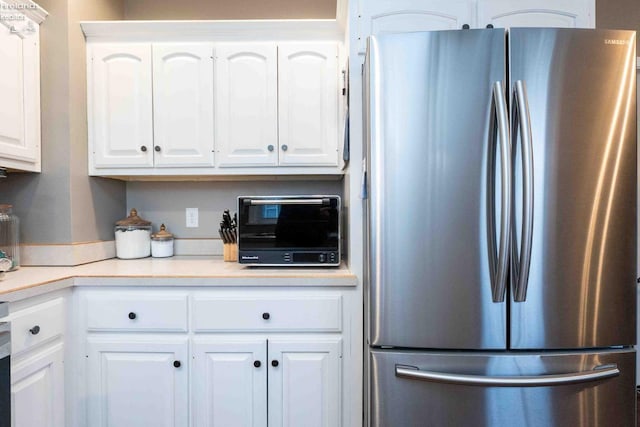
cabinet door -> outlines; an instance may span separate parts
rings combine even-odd
[[[12,427],[64,427],[65,423],[64,412],[65,405],[64,388],[63,344],[59,343],[52,347],[29,354],[20,362],[13,364],[11,376]]]
[[[192,370],[194,422],[195,427],[258,427],[267,425],[267,364],[266,343],[265,339],[243,340],[224,339],[216,340],[209,339],[195,342],[193,346],[194,365]]]
[[[218,154],[218,166],[223,167],[246,166],[273,166],[277,164],[278,157],[277,96],[277,49],[275,44],[235,44],[229,43],[216,45],[216,143]]]
[[[35,33],[25,34],[24,38],[16,34],[11,33],[5,26],[0,25],[0,98],[0,157],[18,162],[4,163],[0,160],[0,166],[6,166],[39,172],[40,132],[39,93],[39,63],[37,25],[34,29]],[[27,163],[22,167],[23,162]]]
[[[141,167],[153,167],[152,89],[151,46],[147,44],[95,44],[90,51],[88,101],[89,131],[91,155],[94,168]]]
[[[340,338],[324,339],[317,338],[312,340],[269,340],[268,346],[269,364],[269,383],[268,387],[269,403],[269,425],[287,427],[303,426],[308,427],[337,427],[341,425],[341,342]]]
[[[209,44],[153,44],[153,94],[154,116],[154,163],[156,167],[187,166],[214,166],[213,83],[213,46]]]
[[[291,43],[279,45],[278,51],[279,135],[280,149],[279,164],[288,166],[299,165],[337,166],[338,160],[337,143],[338,139],[337,122],[338,92],[337,47],[336,43]]]
[[[119,339],[90,337],[87,344],[88,372],[87,387],[88,413],[87,425],[94,427],[149,426],[160,427],[188,426],[188,361],[187,338],[172,338],[155,336],[139,336]]]
[[[466,24],[473,27],[475,23],[475,3],[470,0],[434,0],[430,1],[418,0],[361,0],[360,4],[361,12],[359,35],[359,51],[365,53],[367,36],[388,33],[460,29]]]
[[[534,0],[485,0],[478,2],[478,25],[483,28],[490,23],[496,28],[517,27],[557,27],[580,28],[595,28],[595,2],[580,0],[548,0],[544,1]]]

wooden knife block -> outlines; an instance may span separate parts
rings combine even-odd
[[[223,260],[226,262],[237,262],[238,258],[238,247],[237,243],[231,243],[227,244],[223,244]]]

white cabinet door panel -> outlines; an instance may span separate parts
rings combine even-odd
[[[152,85],[151,46],[147,44],[136,44],[106,45],[96,44],[91,49],[89,101],[90,109],[90,135],[94,167],[153,167]]]
[[[461,29],[465,23],[473,27],[475,21],[475,3],[469,0],[435,0],[426,2],[422,0],[361,0],[361,13],[359,33],[359,52],[365,53],[367,36],[388,33]]]
[[[326,42],[324,43],[283,43],[278,46],[279,119],[279,139],[280,145],[279,164],[289,166],[336,166],[338,162],[337,141],[338,89],[337,44]]]
[[[59,343],[52,347],[42,351],[35,352],[26,359],[12,366],[11,384],[12,422],[12,427],[65,427],[64,373],[63,360],[63,344]]]
[[[303,426],[308,427],[339,427],[341,423],[341,340],[337,338],[324,340],[318,339],[304,341],[277,339],[269,340],[268,347],[269,361],[269,425],[287,427]],[[273,360],[278,362],[277,366],[272,365]]]
[[[126,339],[112,338],[105,339],[90,337],[87,345],[88,367],[87,389],[88,409],[88,425],[95,427],[148,426],[161,427],[182,427],[188,425],[188,346],[186,337],[176,338],[138,335]],[[173,366],[176,361],[181,362],[179,367]]]
[[[213,166],[214,154],[213,97],[213,46],[209,44],[153,44],[153,85],[155,166],[161,167],[182,166]]]
[[[194,364],[192,369],[193,393],[194,425],[198,427],[267,427],[267,378],[266,341],[262,339],[241,339],[223,338],[213,339],[195,340],[193,347]]]
[[[538,0],[492,0],[478,2],[478,25],[483,28],[490,23],[496,28],[519,27],[557,27],[580,28],[594,28],[595,24],[594,19],[595,4],[580,0],[565,0],[542,2]]]
[[[278,105],[277,92],[277,48],[275,44],[241,44],[229,43],[216,45],[216,140],[218,155],[218,165],[222,167],[247,166],[276,166],[278,159],[278,139],[277,116]]]
[[[40,121],[39,112],[39,79],[38,38],[37,34],[31,34],[24,38],[12,33],[4,26],[0,25],[0,156],[4,158],[35,163],[39,160]]]

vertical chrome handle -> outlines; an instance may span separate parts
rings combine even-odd
[[[489,129],[489,151],[487,173],[487,210],[489,255],[492,295],[493,302],[503,302],[505,298],[508,267],[509,246],[511,223],[511,151],[509,135],[508,117],[505,94],[501,81],[493,83],[491,103],[491,119]],[[497,138],[500,142],[501,170],[501,203],[499,247],[496,255],[495,210],[495,184],[496,162],[495,158]]]
[[[523,205],[520,252],[518,257],[515,229],[513,234],[514,238],[513,245],[514,256],[513,268],[514,272],[513,289],[515,302],[524,302],[526,298],[531,257],[533,231],[534,185],[532,132],[528,100],[525,83],[519,80],[515,82],[514,95],[513,117],[512,122],[514,128],[512,132],[513,144],[517,144],[518,126],[521,143],[523,178]]]

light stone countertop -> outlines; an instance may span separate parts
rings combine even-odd
[[[170,258],[148,258],[133,260],[111,259],[73,267],[22,267],[15,271],[6,273],[0,281],[0,301],[14,301],[73,286],[270,286],[357,286],[358,278],[343,265],[338,268],[315,268],[293,267],[289,268],[269,267],[247,267],[234,262],[224,262],[221,257],[177,256]]]

